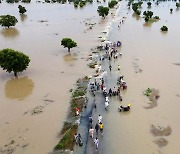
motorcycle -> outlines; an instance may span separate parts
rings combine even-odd
[[[118,109],[119,112],[125,112],[130,111],[131,105],[130,104],[127,106],[123,106],[121,105]]]

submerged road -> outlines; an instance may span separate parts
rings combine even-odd
[[[119,101],[118,107],[121,103],[118,96],[111,96],[113,97],[109,98],[110,102],[107,112],[104,107],[105,99],[103,95],[101,90],[99,90],[98,92],[97,90],[95,97],[91,94],[92,93],[87,92],[87,96],[89,99],[88,101],[87,108],[84,108],[84,109],[81,116],[81,122],[79,126],[78,132],[81,134],[82,138],[84,144],[83,147],[75,146],[74,151],[75,154],[97,154],[106,153],[103,147],[106,146],[106,142],[103,141],[106,140],[106,127],[108,123],[107,117],[114,111],[111,111],[111,106],[115,104],[113,103]],[[104,84],[106,87],[108,92],[109,88],[113,89],[113,87],[118,87],[117,83],[117,79],[120,74],[120,71],[118,71],[118,64],[119,60],[121,57],[117,58],[119,59],[113,59],[110,61],[107,59],[103,60],[101,64],[103,70],[107,71],[107,75],[104,79]],[[89,116],[91,116],[92,114],[93,120],[93,129],[95,126],[97,122],[98,124],[98,119],[99,113],[103,117],[102,121],[104,126],[104,130],[102,134],[99,132],[97,136],[94,129],[94,136],[93,140],[89,135],[89,127],[90,129],[89,122]],[[96,150],[94,142],[95,137],[98,137],[99,141],[99,148],[100,149]],[[97,106],[96,110],[94,107],[94,101],[95,101],[97,105]],[[109,70],[109,65],[110,63],[112,67],[112,71]],[[121,90],[121,96],[125,92]],[[106,53],[103,51],[102,51],[102,52]],[[118,110],[119,109],[115,110],[118,111]]]

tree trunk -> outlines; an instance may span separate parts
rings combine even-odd
[[[17,79],[17,72],[14,72],[14,75]]]
[[[70,55],[70,48],[68,48],[68,51]]]

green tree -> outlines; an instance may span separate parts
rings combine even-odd
[[[109,8],[107,7],[99,6],[97,10],[97,11],[99,14],[100,17],[101,15],[104,19],[109,13]]]
[[[146,22],[147,22],[152,18],[153,14],[153,12],[151,11],[144,11],[143,13],[145,21]]]
[[[152,2],[151,4],[151,2],[147,2],[148,7],[151,7]]]
[[[173,11],[172,7],[170,10],[170,13],[174,12]]]
[[[10,73],[13,72],[14,72],[14,76],[17,77],[17,73],[19,72],[23,72],[28,67],[30,60],[30,58],[26,55],[21,52],[13,50],[14,49],[7,49],[9,48],[1,50],[0,51],[0,67],[2,67],[4,71],[5,70]]]
[[[177,1],[176,6],[178,9],[180,6],[180,2],[178,3]]]
[[[163,25],[160,29],[162,30],[160,31],[168,31],[168,27]]]
[[[20,5],[18,6],[19,10],[19,13],[22,14],[23,14],[27,11],[26,8]]]
[[[138,15],[142,14],[141,13],[140,9],[139,11],[138,9],[135,13]]]
[[[133,11],[136,12],[138,10],[139,4],[137,3],[133,3],[132,6]]]
[[[138,3],[139,7],[141,7],[143,3],[144,2],[140,1]]]
[[[110,0],[112,1],[108,3],[109,8],[113,8],[118,2],[115,0]]]
[[[15,26],[18,21],[16,18],[16,17],[9,15],[4,15],[0,16],[0,25],[4,27],[8,27],[9,28],[11,26]]]
[[[68,52],[70,53],[70,49],[77,46],[77,43],[70,38],[63,38],[61,41],[61,45],[65,46],[64,47],[64,48],[68,48]]]

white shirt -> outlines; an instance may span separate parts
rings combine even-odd
[[[99,116],[98,118],[99,124],[102,120],[102,116]]]

